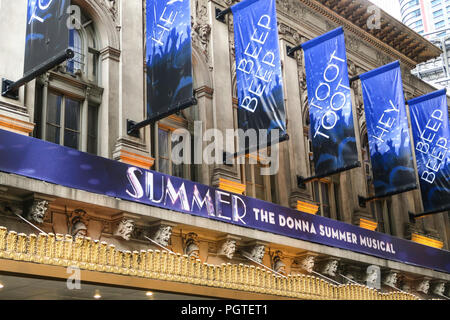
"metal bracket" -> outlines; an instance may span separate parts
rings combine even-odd
[[[8,98],[16,100],[19,100],[19,90],[18,88],[14,90],[8,90],[8,88],[15,82],[4,78],[2,78],[2,84],[1,88],[2,96]]]
[[[231,13],[231,7],[229,7],[224,10],[222,10],[219,8],[215,8],[216,20],[217,20],[223,23],[226,23],[225,18],[226,15],[230,13]]]
[[[140,134],[139,129],[135,129],[135,127],[137,123],[134,121],[127,119],[127,131],[128,135],[138,138],[140,138]]]

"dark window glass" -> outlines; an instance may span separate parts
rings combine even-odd
[[[64,146],[65,146],[77,149],[79,148],[80,132],[80,102],[67,98],[66,97],[65,104],[65,115],[64,142]]]
[[[48,97],[46,129],[46,140],[55,143],[60,144],[60,134],[61,116],[62,100],[62,96],[54,94],[49,92]]]
[[[94,106],[89,106],[88,111],[88,135],[87,148],[87,152],[93,154],[97,154],[97,147],[98,143],[97,139],[98,133],[98,107]]]

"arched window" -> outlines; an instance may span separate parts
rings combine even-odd
[[[97,44],[96,34],[93,21],[85,16],[81,11],[81,20],[77,25],[78,28],[71,29],[69,33],[69,46],[75,53],[74,58],[68,61],[66,67],[66,71],[72,74],[79,75],[84,79],[97,84],[99,81],[98,77],[99,55]]]

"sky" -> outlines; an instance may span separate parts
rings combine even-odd
[[[383,10],[393,17],[397,18],[397,20],[401,21],[400,8],[399,1],[397,0],[368,0],[378,6]]]

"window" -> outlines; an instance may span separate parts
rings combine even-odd
[[[320,215],[326,217],[331,218],[330,199],[330,192],[331,184],[326,181],[322,180],[318,181],[314,181],[313,184],[313,197],[314,201],[318,203],[320,206]]]
[[[87,106],[83,101],[52,91],[47,91],[43,95],[41,91],[49,89],[38,88],[39,93],[37,94],[39,107],[36,110],[36,117],[39,124],[36,129],[35,136],[41,139],[68,147],[96,154],[97,153],[98,119],[98,107],[93,105]],[[85,111],[87,114],[87,125],[83,132],[81,119]],[[41,97],[46,95],[46,104],[43,104],[45,100]]]
[[[333,179],[323,179],[317,180],[312,183],[313,193],[313,199],[319,206],[319,211],[318,213],[322,216],[333,219],[342,220],[344,219],[341,209],[342,208],[341,201],[339,183],[338,184],[339,175]]]
[[[441,17],[443,14],[443,9],[440,9],[434,12],[433,13],[433,17],[436,18]]]
[[[435,28],[437,29],[441,28],[445,26],[445,21],[443,20],[441,21],[440,21],[436,23],[435,24]]]
[[[431,5],[434,6],[441,4],[441,0],[433,0],[432,2],[431,0]]]
[[[176,136],[172,134],[173,131],[169,129],[158,127],[158,139],[157,143],[158,147],[158,152],[157,171],[168,174],[173,176],[182,177],[186,177],[185,166],[184,164],[175,164],[172,160],[172,150],[174,146],[180,142],[183,138],[180,136]],[[182,157],[185,155],[181,154],[179,155]],[[183,153],[183,151],[180,152]]]
[[[99,114],[102,97],[103,89],[97,86],[98,79],[97,54],[95,50],[97,41],[93,22],[82,13],[82,27],[77,30],[71,29],[69,35],[69,43],[75,54],[73,59],[64,63],[65,68],[58,67],[37,78],[35,101],[34,120],[36,126],[33,135],[38,138],[85,152],[97,154],[99,141],[98,137],[99,125]]]
[[[261,175],[261,170],[263,167],[259,162],[254,165],[255,159],[251,162],[249,157],[252,157],[252,155],[248,155],[245,160],[245,164],[241,166],[242,170],[243,183],[246,185],[246,195],[250,197],[256,198],[268,201],[272,201],[272,195],[270,185],[270,176],[265,175]]]
[[[419,27],[423,26],[423,24],[422,20],[418,20],[417,22],[416,20],[415,27]]]
[[[99,64],[99,57],[100,53],[97,49],[97,40],[93,23],[82,11],[81,16],[81,27],[78,29],[71,29],[69,32],[69,46],[74,52],[74,57],[66,63],[66,71],[71,74],[78,75],[82,75],[90,81],[96,83],[99,81],[98,76],[99,72],[98,68]]]

